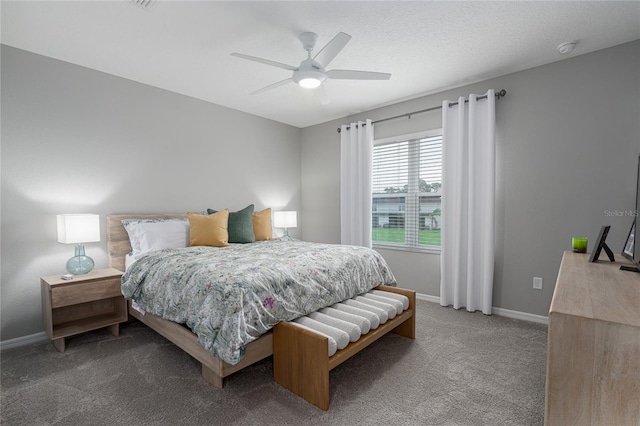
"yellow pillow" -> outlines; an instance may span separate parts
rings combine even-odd
[[[190,226],[190,246],[208,246],[221,247],[228,246],[228,224],[229,210],[225,209],[214,214],[208,215],[204,215],[193,213],[187,213]]]
[[[253,229],[256,241],[272,240],[272,229],[271,214],[271,210],[272,209],[268,208],[263,210],[252,215]]]

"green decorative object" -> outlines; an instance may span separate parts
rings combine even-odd
[[[587,238],[579,237],[576,237],[572,238],[572,247],[574,252],[581,253],[585,253],[587,252],[588,240]]]

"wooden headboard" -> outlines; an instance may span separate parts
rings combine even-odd
[[[125,255],[131,252],[131,247],[128,234],[121,221],[124,219],[132,219],[136,218],[153,219],[186,218],[187,214],[127,214],[125,215],[107,215],[107,238],[108,260],[108,266],[117,269],[121,271],[125,271]]]

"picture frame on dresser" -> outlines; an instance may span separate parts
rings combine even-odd
[[[634,219],[627,237],[621,254],[626,258],[633,261],[635,252],[634,248],[635,246],[635,231],[636,219]]]
[[[613,253],[606,243],[606,239],[608,234],[611,227],[610,225],[606,225],[601,227],[599,234],[596,240],[596,245],[589,259],[589,262],[594,262],[598,261],[600,254],[603,249],[611,262],[615,261],[614,255]]]
[[[622,251],[622,256],[628,259],[632,262],[632,265],[621,265],[620,268],[621,270],[633,272],[640,273],[640,268],[638,264],[640,254],[636,250],[635,234],[636,218],[634,218],[631,228],[629,232]]]

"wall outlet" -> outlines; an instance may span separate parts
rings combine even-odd
[[[540,277],[534,277],[533,280],[533,289],[536,289],[541,290],[543,285],[543,279]]]

